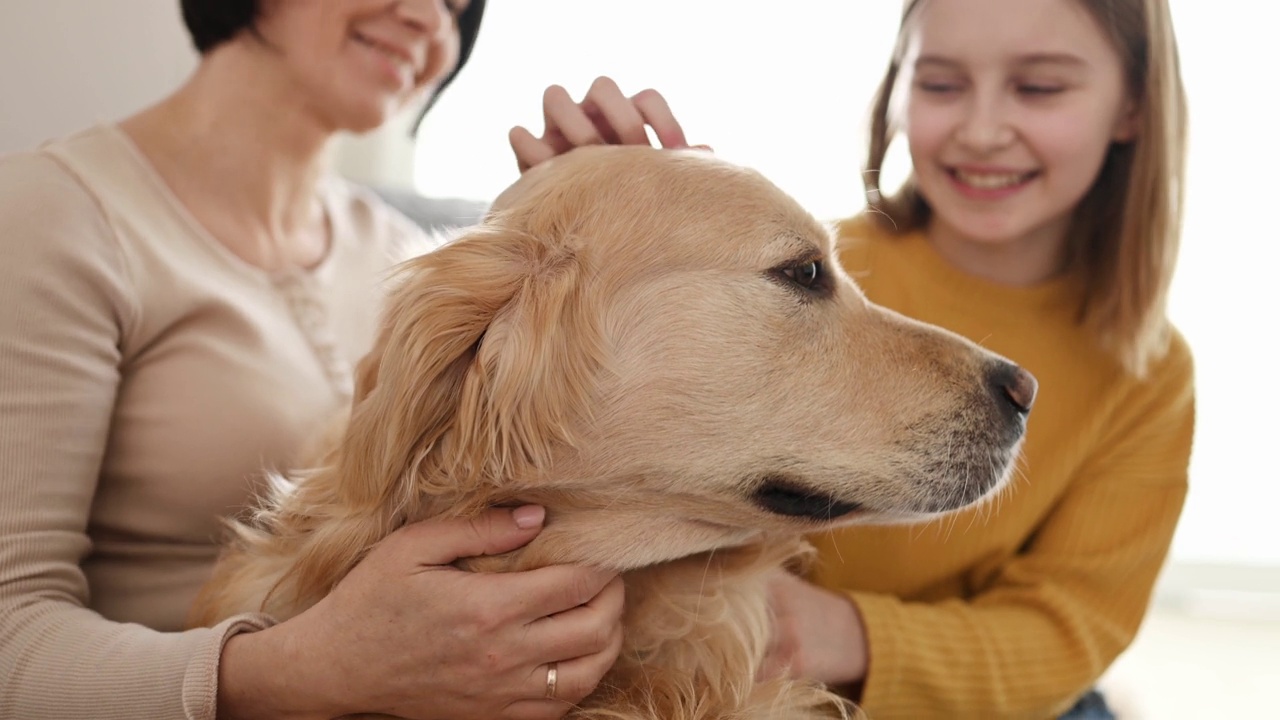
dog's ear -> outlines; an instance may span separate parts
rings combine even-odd
[[[403,264],[387,303],[375,347],[359,364],[353,403],[344,435],[330,447],[314,477],[298,486],[289,500],[299,516],[287,522],[306,528],[292,566],[279,587],[299,609],[326,595],[372,546],[406,521],[447,513],[462,514],[475,511],[512,491],[503,482],[537,475],[557,444],[572,443],[571,430],[589,408],[602,355],[593,309],[586,301],[581,257],[555,234],[537,238],[492,220],[432,253]]]
[[[587,411],[602,353],[592,307],[587,304],[580,252],[562,237],[538,237],[502,226],[499,218],[406,265],[388,304],[375,349],[360,363],[351,417],[342,451],[346,500],[355,506],[407,509],[426,497],[479,501],[500,491],[501,481],[527,475],[544,466],[557,443],[572,443],[571,429]]]

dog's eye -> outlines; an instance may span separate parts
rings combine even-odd
[[[822,260],[814,260],[799,265],[783,268],[782,273],[790,280],[807,289],[813,289],[820,283],[823,273]]]
[[[831,297],[835,289],[834,277],[825,266],[825,260],[821,258],[802,260],[796,260],[776,267],[766,273],[770,279],[791,291],[800,299],[807,302],[812,300]]]

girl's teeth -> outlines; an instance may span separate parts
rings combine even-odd
[[[997,189],[1009,187],[1020,183],[1026,178],[1026,174],[1010,173],[986,174],[974,174],[956,170],[956,177],[966,184],[979,189]]]

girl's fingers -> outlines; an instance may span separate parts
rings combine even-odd
[[[632,103],[642,116],[646,124],[653,128],[663,148],[684,148],[688,146],[682,127],[675,118],[664,97],[655,90],[645,89],[631,98]]]

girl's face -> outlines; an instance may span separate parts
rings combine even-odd
[[[1136,125],[1119,56],[1090,15],[1077,0],[924,0],[918,12],[903,65],[908,84],[905,129],[919,189],[933,211],[928,231],[960,243],[985,245],[989,251],[1011,243],[1040,245],[1038,255],[1061,252],[1071,214],[1095,180],[1111,143],[1131,139]]]
[[[257,30],[274,51],[284,71],[299,88],[310,111],[332,129],[360,132],[376,128],[425,89],[436,85],[455,67],[460,49],[456,19],[469,0],[264,0]]]

